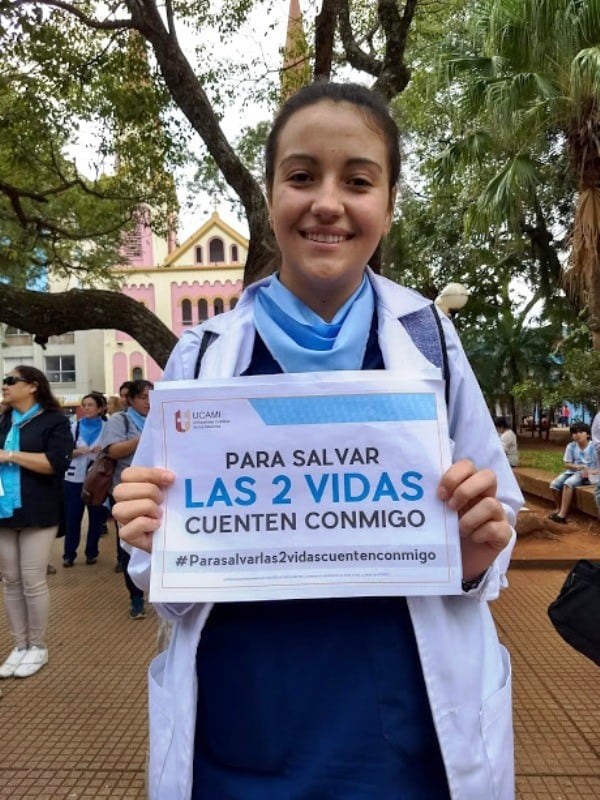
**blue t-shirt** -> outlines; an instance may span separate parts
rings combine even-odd
[[[192,800],[449,800],[448,788],[406,600],[402,597],[307,600],[216,604],[207,620],[197,651],[198,698]],[[281,371],[261,339],[256,337],[251,366],[245,374],[273,374]],[[362,369],[382,369],[383,361],[377,340],[377,320],[374,316]]]

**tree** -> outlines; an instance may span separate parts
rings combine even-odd
[[[131,0],[109,4],[77,3],[66,0],[0,0],[0,42],[7,76],[20,63],[31,65],[27,82],[23,76],[24,104],[43,97],[47,101],[48,123],[57,133],[47,138],[60,149],[73,118],[124,124],[120,135],[112,144],[108,134],[103,139],[103,152],[107,156],[126,146],[130,167],[143,150],[145,141],[159,139],[161,149],[177,158],[177,150],[167,146],[174,139],[162,135],[162,125],[176,107],[182,113],[192,130],[199,135],[227,184],[240,199],[248,222],[250,239],[245,279],[248,283],[266,272],[269,257],[263,243],[271,239],[262,187],[225,136],[220,124],[220,112],[228,98],[218,91],[224,74],[214,69],[214,53],[195,70],[179,42],[178,32],[185,23],[200,31],[213,24],[225,39],[245,22],[254,6],[275,7],[271,2],[242,0],[218,4],[175,4],[168,0],[163,10],[156,0]],[[378,0],[375,6],[370,3],[350,4],[349,0],[323,0],[314,28],[313,75],[329,77],[341,60],[374,79],[374,88],[390,99],[404,90],[411,76],[403,56],[419,0]],[[14,205],[30,203],[39,211],[38,232],[53,231],[62,243],[67,239],[64,220],[70,216],[66,209],[43,222],[51,187],[33,197],[32,182],[12,185],[7,205],[14,211],[9,223],[23,226],[28,220],[19,217]],[[150,46],[155,67],[145,72],[141,81],[124,78],[124,58],[132,31]],[[17,316],[26,321],[28,314],[15,311],[20,298],[9,286],[0,284],[0,303],[13,309],[11,319],[4,311],[3,320],[15,325]],[[76,326],[114,327],[133,334],[127,319],[116,315],[103,321],[92,313]],[[57,316],[45,325],[45,335],[73,330],[72,321]],[[42,248],[44,266],[52,267],[57,263],[51,248]],[[146,102],[129,102],[128,93],[140,91]],[[114,201],[132,200],[132,194],[115,193]],[[85,264],[89,253],[81,251],[78,263]],[[58,176],[61,192],[67,188],[61,172]],[[79,191],[87,197],[87,190],[79,179]],[[95,296],[91,291],[89,308],[94,309]],[[46,300],[39,296],[36,301],[41,310]],[[123,176],[132,178],[129,186],[138,184],[124,169]],[[36,323],[29,321],[23,326],[30,330]],[[142,139],[135,134],[143,129]]]
[[[472,4],[470,12],[472,38],[470,46],[448,60],[449,75],[456,80],[462,129],[439,158],[440,174],[447,174],[457,168],[476,169],[490,160],[498,167],[477,198],[469,220],[474,229],[485,229],[496,223],[528,234],[540,254],[540,265],[548,271],[546,282],[554,281],[560,266],[555,249],[551,247],[554,230],[544,209],[543,189],[551,173],[556,184],[556,168],[565,165],[572,185],[564,187],[574,208],[569,266],[565,274],[565,284],[571,295],[589,308],[588,322],[596,349],[600,349],[600,51],[600,2],[596,0],[481,0]]]

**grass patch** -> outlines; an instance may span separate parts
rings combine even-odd
[[[563,454],[559,452],[540,450],[533,450],[519,449],[519,467],[528,467],[542,469],[557,475],[564,470]]]

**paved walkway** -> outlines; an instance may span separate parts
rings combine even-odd
[[[49,578],[52,600],[51,622],[48,638],[50,662],[39,674],[26,680],[8,679],[0,682],[0,798],[27,800],[77,800],[81,798],[144,798],[144,769],[146,746],[146,668],[156,649],[156,617],[150,609],[146,620],[133,621],[128,618],[128,597],[121,576],[114,573],[114,540],[112,534],[101,541],[101,558],[95,567],[80,563],[68,570],[61,567],[61,542],[57,542],[52,560],[59,572]],[[600,796],[600,669],[567,646],[554,632],[546,616],[546,608],[563,581],[567,567],[539,569],[544,548],[537,548],[535,561],[528,564],[526,541],[518,545],[514,569],[509,573],[510,587],[492,607],[501,638],[511,651],[514,668],[514,693],[518,799],[523,800],[597,800]],[[0,610],[0,657],[12,647],[4,616]],[[600,559],[600,540],[596,535],[585,543],[595,555]],[[553,555],[556,545],[554,541],[541,544]]]

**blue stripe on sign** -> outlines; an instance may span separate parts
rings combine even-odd
[[[398,394],[360,394],[325,396],[270,398],[259,398],[249,399],[250,403],[266,425],[288,425],[402,421],[433,420],[437,419],[435,395],[430,393]]]

